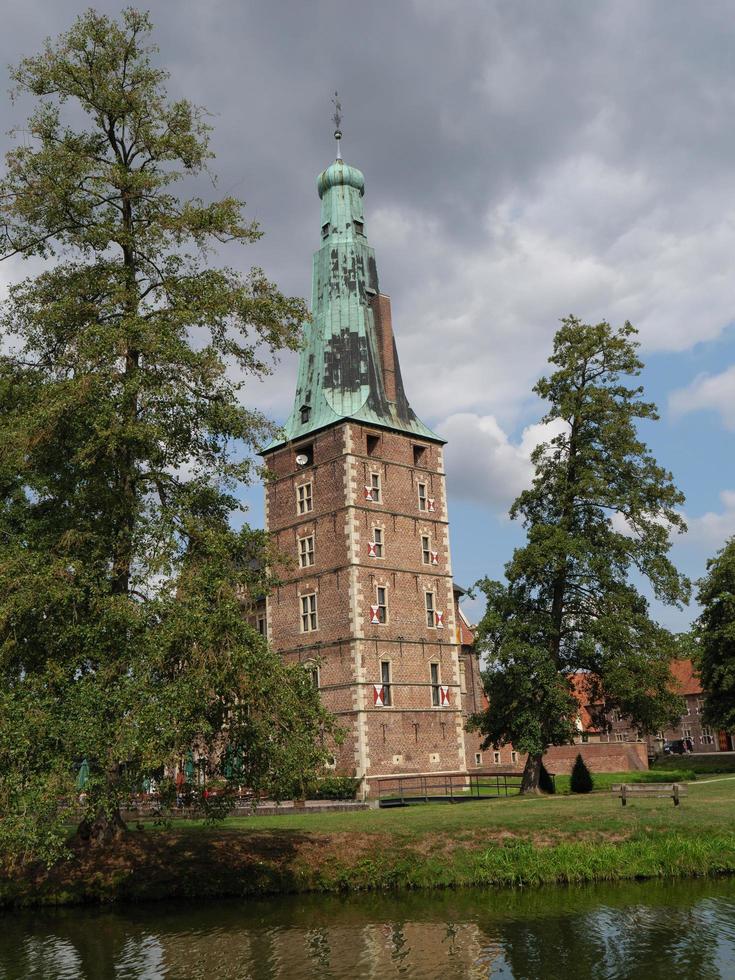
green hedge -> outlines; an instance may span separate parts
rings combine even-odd
[[[356,778],[344,776],[335,776],[321,779],[315,788],[314,799],[333,800],[354,800],[362,780]]]
[[[652,763],[652,769],[662,771],[679,770],[703,774],[714,773],[735,773],[735,755],[720,753],[710,753],[712,754],[668,755],[659,757]]]

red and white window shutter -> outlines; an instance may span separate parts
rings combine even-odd
[[[381,621],[379,615],[379,606],[375,605],[370,605],[370,620],[371,624],[380,624]]]
[[[430,551],[430,563],[433,565],[438,565],[438,552],[434,551]]]
[[[446,707],[450,706],[450,702],[449,687],[444,685],[440,685],[439,690],[439,702],[441,707]]]
[[[377,557],[376,546],[375,542],[370,541],[372,542],[368,542],[368,557]]]
[[[382,684],[380,685],[374,684],[373,688],[374,706],[381,707],[385,705],[384,698],[384,688]]]
[[[365,496],[365,501],[374,501],[373,492],[373,488],[367,485],[364,486]]]
[[[444,628],[444,612],[436,609],[435,614],[435,624],[436,628]]]
[[[427,512],[435,512],[435,498],[428,497],[427,500]]]

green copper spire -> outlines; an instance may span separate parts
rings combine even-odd
[[[418,419],[406,399],[392,333],[389,298],[380,294],[374,251],[369,245],[364,230],[363,197],[365,184],[363,174],[338,158],[316,179],[321,205],[321,245],[313,259],[312,322],[306,325],[293,410],[285,426],[285,439],[272,443],[266,451],[345,419],[352,419],[438,442],[444,442]]]

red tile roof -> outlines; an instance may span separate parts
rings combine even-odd
[[[702,693],[702,689],[700,681],[693,664],[690,659],[674,660],[671,665],[671,672],[675,682],[674,689],[677,694],[684,695],[698,695]]]
[[[589,689],[591,677],[588,673],[582,672],[577,672],[570,675],[569,679],[572,685],[572,691],[579,704],[579,714],[583,732],[593,732],[598,730],[593,723],[588,707],[590,704],[591,694]]]
[[[459,614],[457,618],[459,637],[459,641],[461,645],[472,646],[474,643],[474,632],[470,626],[458,604],[457,605],[457,610]]]
[[[672,660],[671,667],[671,672],[673,680],[672,688],[674,692],[682,696],[689,695],[698,695],[702,693],[702,689],[700,681],[691,659]],[[574,694],[578,701],[580,718],[584,732],[596,731],[589,710],[592,695],[589,690],[591,675],[584,672],[577,672],[569,676]]]

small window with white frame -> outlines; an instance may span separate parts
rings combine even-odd
[[[385,660],[380,662],[383,705],[387,707],[392,705],[391,667],[390,661]]]
[[[435,628],[435,598],[434,593],[430,591],[425,591],[425,606],[426,624],[428,628]]]
[[[466,675],[466,667],[464,662],[460,661],[459,664],[460,690],[460,694],[467,694]]]
[[[314,563],[314,535],[309,535],[298,539],[299,551],[299,563],[302,568],[311,567]]]
[[[256,627],[259,633],[263,636],[267,636],[267,624],[266,615],[261,613],[257,616],[256,623]]]
[[[700,740],[703,745],[712,745],[714,742],[714,737],[711,730],[707,727],[703,726],[701,730],[701,738]]]
[[[496,766],[497,765],[501,763],[501,756],[500,752],[496,750],[496,751],[493,752],[493,762]]]
[[[684,738],[691,739],[692,737],[691,729],[689,728],[682,728],[682,737]]]
[[[420,511],[427,511],[427,486],[425,482],[420,482],[417,484],[418,496],[418,505]]]
[[[372,542],[370,542],[369,551],[370,557],[379,558],[384,558],[383,547],[383,529],[375,526],[372,531]]]
[[[440,707],[440,682],[439,663],[430,663],[430,670],[431,692],[431,702],[433,707]]]
[[[320,673],[318,664],[313,661],[306,661],[304,666],[308,674],[313,688],[318,690],[320,687]]]
[[[318,628],[317,605],[317,595],[314,593],[300,595],[301,617],[301,632],[310,632],[314,631]]]
[[[377,586],[376,590],[375,617],[380,624],[385,624],[387,621],[387,589],[382,586]]]
[[[421,538],[422,564],[431,564],[431,543],[429,535],[422,535]]]
[[[298,514],[310,513],[313,509],[313,502],[312,483],[308,482],[297,486],[297,508]]]
[[[478,753],[475,753],[475,765],[479,767],[482,763],[482,755],[480,752],[476,752]]]
[[[369,498],[373,503],[381,503],[381,478],[380,474],[376,472],[371,472],[369,479]]]
[[[512,751],[511,754],[511,762],[512,764],[516,764],[518,760],[518,755],[516,751]]]

